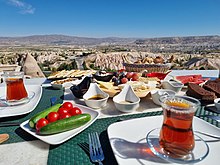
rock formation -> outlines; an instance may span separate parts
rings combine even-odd
[[[210,70],[208,69],[219,70],[220,68],[220,59],[216,59],[204,58],[200,58],[197,57],[193,58],[185,63],[185,67],[189,69],[197,69]]]
[[[40,78],[45,77],[45,76],[40,68],[37,63],[33,56],[32,56],[29,54],[28,53],[24,62],[24,64],[22,68],[22,71],[23,69],[25,75],[31,76],[31,78]]]

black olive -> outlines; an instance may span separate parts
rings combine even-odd
[[[114,83],[115,86],[119,85],[121,83],[120,79],[117,79]]]
[[[112,80],[112,82],[114,82],[119,79],[115,77],[113,77]]]
[[[120,80],[121,79],[125,77],[126,77],[125,72],[121,72],[119,75]]]
[[[113,76],[118,77],[119,75],[119,73],[117,72],[113,72]]]

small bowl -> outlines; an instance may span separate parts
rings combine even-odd
[[[139,107],[140,98],[137,96],[132,88],[129,84],[125,84],[125,85],[121,92],[117,95],[113,97],[113,101],[117,109],[122,112],[131,112],[135,110]]]
[[[183,88],[184,84],[183,83],[171,80],[161,80],[162,87],[165,89],[169,89],[175,91],[177,93]]]
[[[89,89],[88,90],[83,96],[84,102],[85,100],[86,105],[92,108],[95,108],[96,109],[104,107],[107,103],[107,101],[109,97],[109,95],[101,90],[97,84],[95,83],[90,83]]]
[[[160,97],[166,95],[172,96],[171,95],[173,96],[177,93],[175,91],[168,89],[159,89],[157,90],[153,90],[150,92],[151,94],[152,99],[155,104],[157,105],[161,105],[161,102],[159,100]]]
[[[218,109],[216,110],[220,110],[220,98],[218,98],[214,100],[215,107]]]

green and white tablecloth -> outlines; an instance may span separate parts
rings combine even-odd
[[[117,164],[114,156],[108,139],[107,130],[108,126],[122,118],[122,116],[117,116],[119,117],[114,117],[98,119],[88,128],[76,136],[65,142],[59,145],[51,146],[49,147],[49,151],[48,160],[47,164],[52,165],[63,165],[61,164],[70,165],[83,165],[92,164],[89,157],[88,150],[88,133],[97,131],[100,135],[100,139],[103,149],[105,155],[105,159],[102,163],[112,165]],[[62,103],[63,101],[63,90],[55,90],[50,87],[43,88],[42,97],[38,105],[35,110],[28,114],[20,116],[6,118],[0,119],[0,121],[17,121],[22,122],[29,119],[32,116],[38,112],[50,106],[50,97],[55,96],[58,98],[57,102]],[[14,126],[10,127],[0,127],[0,133],[7,133],[10,135],[10,139],[3,144],[17,143],[25,141],[29,141],[36,140],[36,138],[30,135],[24,131],[18,126]],[[144,117],[149,116],[161,115],[163,111],[159,111],[155,112],[151,112],[123,116],[124,119],[128,119]],[[207,114],[213,114],[215,113],[204,110],[204,108],[202,108],[196,112],[196,116]],[[219,123],[210,119],[205,119],[209,122],[215,126],[220,127]]]

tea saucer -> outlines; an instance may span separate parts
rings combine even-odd
[[[151,130],[147,135],[146,140],[149,147],[154,154],[159,157],[165,160],[173,163],[186,164],[195,163],[201,161],[207,156],[209,152],[209,148],[206,142],[201,138],[197,135],[194,135],[195,139],[195,146],[193,150],[190,154],[183,157],[173,157],[172,155],[168,155],[160,145],[159,142],[159,138],[160,128],[158,128]]]
[[[6,100],[6,96],[1,96],[0,99],[0,107],[15,106],[16,106],[28,103],[29,101],[30,103],[30,101],[35,95],[35,93],[31,91],[29,92],[28,93],[28,97],[24,99],[22,99],[18,101],[12,101],[10,102]]]

